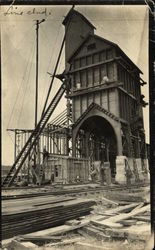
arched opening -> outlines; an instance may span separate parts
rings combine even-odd
[[[89,158],[90,162],[100,161],[109,162],[110,164],[111,171],[112,177],[115,177],[116,170],[116,166],[117,146],[117,142],[115,133],[113,128],[111,124],[104,118],[100,116],[92,116],[88,118],[82,123],[82,124],[79,129],[76,138],[76,157],[85,158]]]

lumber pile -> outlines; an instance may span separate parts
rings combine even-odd
[[[137,249],[137,245],[139,246],[139,250],[144,248],[144,246],[151,236],[150,215],[150,205],[148,200],[136,198],[142,196],[141,192],[127,192],[123,190],[120,195],[119,199],[111,199],[108,190],[106,194],[94,195],[93,200],[85,198],[78,198],[59,196],[55,196],[49,195],[30,198],[6,200],[2,202],[2,209],[3,213],[2,222],[2,231],[3,243],[9,240],[11,240],[10,244],[5,246],[7,250],[26,249],[42,250],[45,249],[63,249],[67,245],[75,250],[89,249],[95,249],[97,250],[106,248],[110,250],[115,249],[116,244],[120,250],[128,250],[128,244],[130,244],[132,249]],[[7,238],[9,238],[16,235],[13,240]],[[122,249],[119,246],[123,243]],[[117,193],[116,189],[114,193]]]
[[[94,204],[95,206],[95,201],[88,199],[80,199],[66,198],[40,197],[33,200],[24,200],[9,201],[3,202],[2,209],[2,239],[7,239],[17,235],[29,233],[41,230],[60,225],[64,224],[68,220],[72,220],[90,213]]]
[[[116,207],[103,212],[98,215],[96,215],[96,218],[92,219],[90,222],[89,226],[84,227],[82,230],[89,235],[96,238],[101,239],[108,239],[107,235],[108,236],[110,236],[110,239],[128,239],[133,240],[146,241],[151,234],[150,227],[150,219],[148,213],[150,213],[150,204],[145,205],[144,203],[132,203],[130,204]]]
[[[113,250],[116,243],[119,247],[120,242],[124,242],[125,245],[121,245],[123,250],[129,248],[123,248],[130,243],[131,247],[130,249],[137,249],[133,247],[137,245],[137,240],[140,247],[139,249],[143,249],[144,246],[150,237],[150,224],[148,220],[148,214],[150,211],[150,205],[143,203],[132,203],[130,204],[122,205],[117,205],[115,208],[107,209],[101,214],[90,214],[87,216],[82,216],[77,219],[72,219],[68,220],[65,224],[58,226],[26,234],[20,235],[11,241],[6,247],[7,250],[10,250],[10,245],[12,250],[20,249],[26,250],[26,246],[31,246],[31,249],[43,250],[44,249],[56,249],[52,247],[63,247],[67,245],[73,247],[70,249],[75,249],[79,250],[84,249],[97,249],[95,250],[105,249],[105,245],[108,250]],[[70,201],[71,204],[74,200]],[[94,244],[90,243],[94,241]]]

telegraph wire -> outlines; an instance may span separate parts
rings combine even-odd
[[[31,56],[30,65],[29,69],[28,76],[25,89],[23,99],[22,97],[22,101],[21,110],[20,110],[18,119],[17,124],[17,126],[20,121],[23,108],[26,94],[29,81],[31,71],[32,67],[33,59],[32,61],[34,54],[35,49],[35,45],[34,43],[33,50]]]
[[[6,64],[9,59],[10,61],[10,58],[12,58],[14,53],[16,52],[16,49],[20,49],[20,46],[18,45],[22,45],[22,43],[26,37],[26,40],[31,33],[32,29],[32,28],[34,25],[34,24],[29,28],[27,30],[21,39],[14,47],[15,48],[12,52],[10,56],[10,53],[9,55],[5,60],[3,64],[5,67],[5,63]],[[27,37],[28,32],[29,34]]]
[[[54,65],[54,61],[55,61],[57,57],[54,52],[53,54],[52,52],[54,49],[54,47],[52,47],[51,53],[49,54],[51,54],[49,62],[47,68],[47,72],[52,69],[49,69],[49,68],[51,65],[52,60],[53,62],[52,64]],[[54,46],[56,43],[57,47],[56,46],[55,51],[57,51],[58,44],[57,43],[60,32],[61,26],[59,26],[59,29],[57,35],[55,39]],[[44,90],[42,94],[41,101],[41,106],[42,108],[43,101],[45,98],[45,92],[46,88],[44,88]],[[46,82],[48,77],[47,73],[46,72],[45,81]],[[54,57],[55,55],[55,60],[53,61]]]
[[[27,64],[25,68],[25,71],[24,71],[22,79],[19,87],[18,90],[15,100],[12,110],[10,116],[7,127],[8,128],[10,124],[11,119],[13,115],[14,110],[19,96],[19,94],[23,86],[22,86],[25,79],[26,72],[27,72],[30,59],[31,58],[34,45],[33,43],[32,49],[31,47],[29,58],[27,62]]]

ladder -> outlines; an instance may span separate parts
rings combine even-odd
[[[66,87],[66,83],[65,79],[63,83],[60,87],[53,99],[44,113],[41,118],[36,127],[32,133],[24,146],[18,155],[8,174],[4,180],[2,184],[2,186],[7,187],[11,186],[18,174],[30,152],[35,145],[39,136],[43,130],[48,121],[55,109],[65,91]]]

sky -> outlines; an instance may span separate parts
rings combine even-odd
[[[38,120],[41,114],[51,79],[50,75],[46,72],[53,73],[59,51],[64,33],[64,27],[61,23],[72,6],[58,6],[2,6],[0,15],[1,27],[1,60],[2,82],[2,165],[9,165],[13,163],[14,157],[14,133],[6,130],[11,128],[30,129],[34,128],[35,98],[35,75],[36,59],[35,55],[36,43],[35,39],[36,29],[36,19],[41,20],[45,18],[45,22],[41,23],[39,27],[39,85],[38,108]],[[143,73],[142,77],[144,81],[148,82],[148,8],[145,6],[104,6],[102,5],[94,6],[89,5],[85,6],[75,6],[75,10],[80,12],[96,27],[95,34],[118,44],[120,47],[141,70]],[[143,110],[144,116],[144,126],[146,134],[146,142],[149,143],[149,108],[148,106]],[[66,99],[63,97],[51,118],[52,119],[65,109]],[[49,100],[50,101],[62,83],[58,80],[55,80]],[[58,68],[57,73],[61,73],[64,69],[64,49],[62,55]],[[145,101],[149,102],[148,89],[148,84],[142,87],[142,92],[145,96]]]

